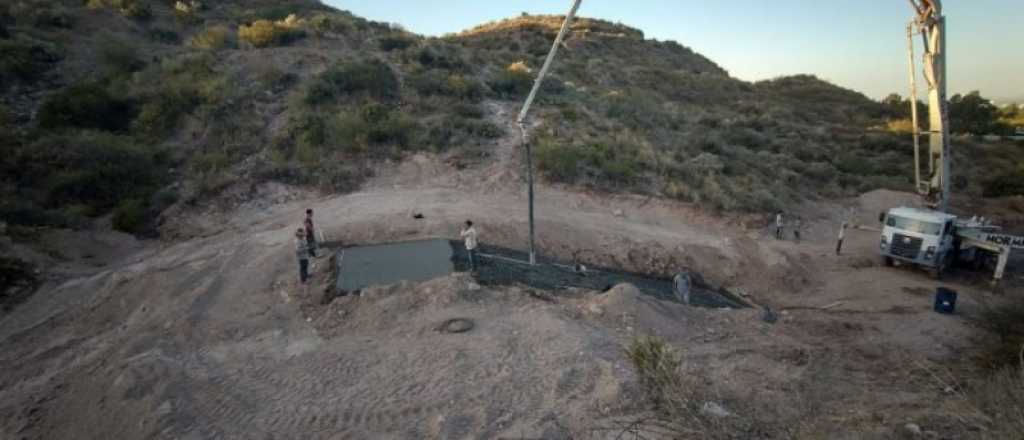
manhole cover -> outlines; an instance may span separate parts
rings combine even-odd
[[[474,328],[474,324],[471,320],[463,318],[456,318],[454,319],[450,319],[442,323],[437,329],[439,331],[445,333],[464,333]]]

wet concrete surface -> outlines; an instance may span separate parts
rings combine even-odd
[[[428,280],[450,274],[454,271],[453,247],[450,241],[442,239],[394,243],[346,248],[338,251],[336,261],[338,274],[336,287],[342,291],[353,291],[374,285],[388,285],[403,281],[415,282]]]
[[[524,285],[532,288],[549,291],[557,295],[558,291],[571,288],[605,291],[618,284],[630,283],[646,294],[668,301],[677,301],[671,280],[587,265],[585,273],[575,270],[572,264],[538,256],[537,265],[527,265],[528,253],[521,251],[482,244],[478,250],[477,269],[473,276],[481,285]],[[402,281],[423,281],[446,275],[454,271],[469,271],[467,253],[461,242],[436,239],[431,240],[353,247],[338,251],[337,268],[339,274],[336,286],[343,292],[351,292],[368,286],[393,284]],[[691,305],[715,308],[739,308],[746,307],[743,301],[725,290],[696,283],[691,294]]]

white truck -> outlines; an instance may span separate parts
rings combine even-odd
[[[1012,248],[1024,249],[1024,238],[1001,234],[998,228],[976,218],[964,220],[948,213],[951,177],[951,156],[949,138],[948,109],[946,97],[946,60],[945,21],[940,0],[910,0],[918,15],[906,26],[910,59],[911,107],[911,121],[913,129],[915,187],[933,209],[901,207],[893,208],[879,216],[883,224],[879,250],[887,267],[898,261],[928,268],[937,279],[944,271],[958,261],[971,261],[979,268],[989,262],[995,263],[994,284],[1001,279]],[[916,71],[913,39],[919,35],[923,42],[924,75],[928,89],[929,150],[926,156],[928,176],[923,180],[919,143],[922,134],[918,128]]]
[[[976,218],[964,220],[950,214],[928,209],[897,207],[883,213],[880,218],[883,224],[880,245],[880,251],[885,266],[891,266],[896,262],[926,267],[935,278],[939,278],[946,269],[959,262],[972,264],[979,269],[989,263],[995,264],[993,282],[1001,280],[1012,249],[1024,249],[1024,237],[1001,234],[999,228]]]

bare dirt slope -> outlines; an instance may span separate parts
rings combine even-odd
[[[936,415],[942,394],[913,380],[913,362],[952,360],[970,353],[971,344],[985,337],[970,321],[992,297],[978,288],[951,282],[961,293],[960,316],[940,316],[930,312],[930,293],[937,284],[918,271],[880,268],[874,259],[875,233],[850,232],[846,255],[832,255],[834,219],[848,215],[845,207],[816,207],[805,243],[777,242],[748,219],[719,219],[691,206],[633,197],[608,197],[543,186],[538,193],[539,244],[544,253],[657,274],[688,267],[782,313],[777,324],[763,323],[760,310],[704,310],[662,303],[622,286],[608,293],[558,292],[553,301],[539,300],[520,288],[481,288],[467,275],[374,289],[321,306],[321,289],[327,282],[327,259],[318,259],[312,287],[297,286],[291,236],[306,206],[313,208],[329,240],[352,244],[455,235],[462,220],[473,218],[487,242],[522,248],[525,241],[525,201],[514,172],[492,168],[457,170],[425,154],[381,172],[378,180],[359,193],[297,201],[287,188],[265,190],[282,203],[251,204],[231,213],[212,211],[169,224],[168,228],[195,228],[204,237],[167,245],[149,243],[104,266],[51,280],[15,311],[1,317],[0,438],[560,438],[609,434],[599,429],[638,412],[637,384],[621,348],[637,335],[661,335],[718,388],[765,404],[767,423],[793,423],[791,432],[845,438],[885,438],[909,420],[944,433],[957,429]],[[858,216],[878,210],[878,200],[900,195],[877,194],[848,203]],[[468,318],[476,324],[469,332],[454,335],[435,330],[450,318]]]

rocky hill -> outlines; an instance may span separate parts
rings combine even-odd
[[[425,38],[388,24],[369,21],[310,0],[225,2],[150,0],[20,0],[0,5],[0,139],[7,153],[0,160],[0,217],[12,225],[80,226],[112,212],[114,228],[142,234],[157,233],[163,213],[248,197],[260,183],[271,181],[338,192],[352,191],[371,175],[374,163],[399,160],[414,152],[428,152],[463,167],[495,160],[493,146],[516,135],[495,109],[513,109],[523,99],[561,21],[560,16],[524,16],[490,23],[439,38]],[[637,193],[691,201],[719,211],[771,211],[810,199],[844,197],[877,188],[908,189],[912,156],[908,138],[884,129],[891,112],[883,104],[807,75],[753,83],[737,80],[712,61],[679,43],[646,39],[640,30],[586,17],[575,23],[532,117],[540,171],[546,180],[603,191]],[[969,147],[963,153],[1013,158],[1020,147]],[[972,165],[956,169],[970,178],[992,168]],[[981,180],[967,178],[963,190],[981,194]],[[999,160],[992,166],[1012,169],[1019,159]]]

